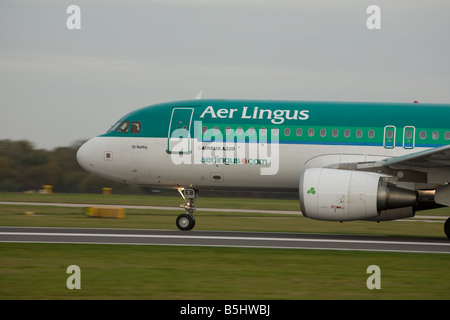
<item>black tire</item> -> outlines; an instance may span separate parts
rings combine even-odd
[[[195,225],[195,220],[192,215],[186,214],[182,214],[177,217],[176,224],[179,229],[183,231],[187,231],[192,229]]]
[[[448,218],[445,223],[444,226],[444,230],[446,235],[450,240],[450,218]]]

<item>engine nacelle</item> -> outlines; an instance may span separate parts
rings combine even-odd
[[[303,215],[309,218],[321,220],[336,221],[363,220],[389,220],[413,216],[414,212],[412,208],[416,203],[418,192],[397,187],[393,184],[389,183],[378,174],[369,172],[342,170],[322,168],[312,168],[302,171],[299,183],[299,191],[300,203]],[[405,210],[390,210],[403,207]]]

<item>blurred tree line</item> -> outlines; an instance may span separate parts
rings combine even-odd
[[[80,167],[76,159],[76,155],[78,148],[82,145],[83,141],[76,142],[71,147],[58,147],[51,151],[40,149],[35,149],[32,143],[28,141],[22,141],[0,140],[0,191],[7,192],[19,192],[31,190],[41,190],[43,185],[52,185],[54,192],[67,193],[75,192],[80,193],[100,193],[103,187],[109,187],[113,189],[113,193],[121,193],[125,194],[130,193],[137,194],[146,193],[151,191],[142,187],[129,185],[125,185],[104,180],[97,177],[87,172]]]

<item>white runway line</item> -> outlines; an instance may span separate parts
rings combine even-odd
[[[338,243],[349,243],[372,244],[378,244],[421,245],[429,245],[450,247],[450,243],[432,242],[421,242],[399,241],[391,241],[359,240],[324,239],[296,238],[257,237],[247,237],[225,236],[201,236],[191,235],[187,236],[179,235],[181,236],[173,235],[156,235],[134,234],[111,234],[77,233],[59,233],[27,232],[0,232],[0,235],[12,235],[35,236],[59,236],[90,237],[107,237],[130,238],[155,238],[178,239],[200,239],[209,240],[207,239],[216,240],[240,240],[263,241],[274,241],[297,242],[319,242],[323,243],[327,242]]]

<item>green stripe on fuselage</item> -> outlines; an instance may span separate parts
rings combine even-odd
[[[201,121],[202,125],[210,129],[217,127],[225,140],[226,136],[225,131],[227,127],[234,131],[241,126],[244,132],[250,128],[254,129],[258,141],[266,138],[259,135],[261,128],[265,128],[270,137],[271,129],[278,129],[278,139],[280,143],[348,144],[353,145],[383,145],[386,125],[396,126],[395,146],[403,146],[404,127],[414,127],[414,146],[436,146],[450,143],[450,105],[438,104],[341,102],[290,101],[223,100],[186,100],[152,105],[134,111],[123,117],[121,121],[140,121],[142,130],[138,133],[123,133],[115,131],[107,133],[101,136],[128,137],[144,137],[167,138],[173,108],[194,108],[191,126],[191,136],[193,137],[195,121]],[[346,129],[351,131],[349,136],[344,135]],[[333,130],[337,130],[337,136],[333,136]],[[289,129],[289,135],[285,134],[285,129]],[[373,137],[368,136],[373,129]],[[298,136],[298,129],[303,131]],[[310,129],[315,129],[312,136]]]

